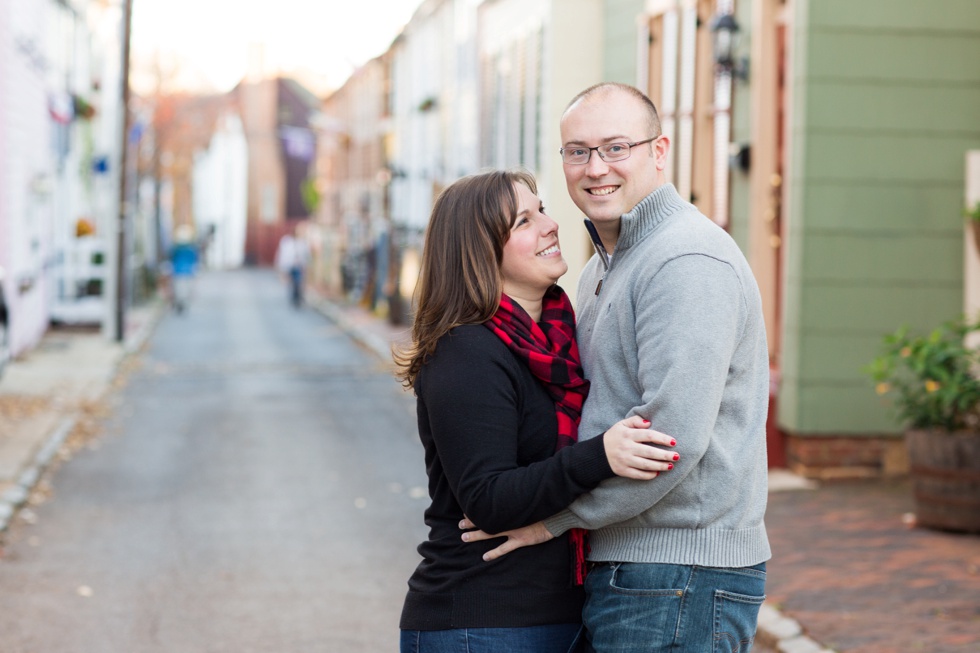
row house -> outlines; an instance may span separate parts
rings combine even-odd
[[[281,235],[304,229],[318,208],[320,191],[312,173],[326,141],[320,131],[320,101],[296,80],[251,70],[237,86],[226,93],[206,94],[170,91],[160,79],[156,91],[133,99],[135,113],[147,116],[148,127],[138,149],[138,196],[135,200],[148,232],[155,233],[155,243],[147,243],[147,255],[160,262],[167,258],[177,227],[189,228],[202,253],[202,263],[211,269],[227,269],[247,265],[272,265]]]
[[[213,132],[207,144],[195,153],[192,177],[192,196],[191,201],[196,230],[206,245],[204,263],[211,269],[231,269],[239,267],[244,263],[246,232],[248,152],[243,124],[236,107],[222,107],[216,119]]]
[[[389,101],[391,130],[386,146],[390,176],[390,211],[395,247],[390,289],[395,296],[395,321],[408,321],[409,305],[418,273],[424,230],[435,198],[452,180],[476,170],[478,163],[478,78],[474,73],[476,65],[476,3],[471,0],[429,0],[423,3],[388,52],[391,73]]]
[[[121,58],[122,12],[120,7],[92,0],[0,0],[0,313],[7,323],[0,328],[0,357],[21,354],[36,345],[52,320],[108,324],[113,310],[114,278],[106,272],[113,266],[115,229],[119,212],[119,165],[122,139],[121,84]]]
[[[231,92],[235,96],[247,146],[247,221],[244,259],[247,264],[268,265],[273,263],[279,240],[283,234],[307,222],[316,210],[316,185],[313,173],[317,156],[317,125],[321,102],[310,91],[294,80],[284,77],[262,78],[251,74]]]
[[[172,246],[173,234],[181,226],[189,228],[202,251],[204,265],[218,269],[240,266],[244,262],[245,252],[249,153],[238,93],[233,92],[219,94],[157,93],[133,101],[149,115],[149,128],[139,152],[139,204],[148,229],[156,234],[154,251],[146,253],[158,261],[167,259]]]
[[[353,73],[343,86],[322,102],[318,128],[319,141],[316,173],[319,205],[309,238],[315,255],[313,275],[320,287],[330,295],[343,296],[373,308],[396,302],[385,289],[389,285],[391,223],[388,217],[390,171],[386,165],[385,144],[390,131],[387,93],[389,68],[385,56],[368,62]]]
[[[762,291],[771,355],[770,463],[816,477],[881,475],[904,472],[909,463],[892,413],[875,394],[862,368],[876,355],[882,335],[904,324],[923,331],[965,312],[980,311],[980,262],[962,220],[963,204],[980,200],[980,66],[980,4],[956,1],[665,0],[425,0],[387,52],[369,65],[377,71],[358,82],[357,96],[370,99],[372,110],[327,100],[335,143],[347,143],[354,114],[380,115],[368,137],[384,154],[374,169],[359,167],[356,176],[383,200],[354,207],[399,235],[385,292],[410,297],[422,234],[435,196],[452,180],[485,167],[525,167],[537,176],[543,201],[559,223],[570,272],[561,284],[574,293],[578,271],[592,252],[577,210],[568,198],[558,155],[560,117],[570,97],[595,82],[614,81],[637,85],[654,99],[673,148],[667,174],[680,192],[732,235],[750,261]],[[320,172],[327,188],[354,173],[342,147]]]

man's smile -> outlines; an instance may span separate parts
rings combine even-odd
[[[618,186],[603,186],[587,189],[587,191],[590,195],[599,196],[604,196],[610,194],[615,191],[620,187]]]

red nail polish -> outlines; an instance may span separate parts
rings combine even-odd
[[[667,468],[668,470],[672,470],[674,466],[672,463],[669,463]]]
[[[670,442],[670,446],[675,446],[676,444],[676,440],[672,439]]]
[[[679,460],[679,454],[675,453],[673,457],[674,462]]]

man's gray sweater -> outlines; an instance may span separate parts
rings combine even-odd
[[[583,271],[578,290],[578,338],[585,371],[592,384],[579,431],[581,439],[598,436],[623,417],[638,415],[650,420],[653,428],[676,438],[680,461],[651,481],[612,478],[574,502],[568,509],[544,521],[555,536],[573,527],[589,528],[592,561],[650,562],[723,567],[747,567],[770,559],[770,549],[763,519],[767,500],[767,458],[765,433],[769,388],[769,361],[759,289],[747,261],[730,236],[680,197],[670,183],[656,189],[622,218],[620,235],[607,272],[595,255]]]

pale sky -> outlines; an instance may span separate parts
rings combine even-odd
[[[339,87],[356,67],[385,52],[423,0],[133,0],[132,49],[132,84],[137,92],[149,92],[154,88],[153,61],[158,59],[165,76],[174,80],[170,84],[194,90],[228,91],[245,76],[250,55],[263,50],[265,71],[291,73],[302,79],[304,69],[309,86],[319,81],[322,87],[310,89],[319,92]],[[265,44],[260,50],[255,44]]]

